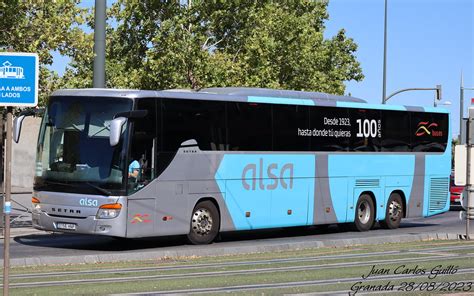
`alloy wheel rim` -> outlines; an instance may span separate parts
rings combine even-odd
[[[209,210],[202,208],[200,208],[195,211],[193,215],[192,224],[192,228],[194,232],[198,234],[203,236],[208,234],[211,230],[213,225],[213,221],[212,216]]]
[[[364,202],[361,202],[358,208],[358,214],[359,220],[362,224],[366,224],[368,223],[370,219],[371,211],[370,207],[367,201],[362,201]]]
[[[389,219],[392,221],[396,221],[399,219],[401,212],[401,205],[396,201],[392,201],[389,205]]]

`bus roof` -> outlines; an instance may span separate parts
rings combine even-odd
[[[138,98],[163,98],[205,100],[265,103],[297,105],[328,106],[340,107],[359,108],[411,111],[448,112],[444,109],[440,108],[427,108],[416,106],[384,105],[380,104],[369,104],[364,100],[349,96],[341,96],[317,92],[313,92],[286,90],[280,90],[260,88],[234,87],[225,87],[223,88],[205,88],[198,91],[187,89],[174,89],[157,91],[147,90],[117,89],[96,88],[74,89],[64,89],[55,91],[51,96],[84,96],[107,97],[117,97],[133,99]]]

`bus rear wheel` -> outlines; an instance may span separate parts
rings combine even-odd
[[[208,201],[199,202],[195,207],[192,214],[191,221],[191,228],[189,233],[187,237],[190,243],[195,244],[208,244],[212,242],[217,235],[219,231],[220,219],[218,211],[216,207],[213,202],[206,200]]]
[[[374,205],[372,200],[370,196],[366,194],[364,194],[359,197],[356,208],[354,225],[357,231],[367,231],[371,229],[374,223],[375,219],[375,214]]]
[[[385,219],[382,221],[380,221],[380,227],[387,229],[395,229],[399,227],[403,214],[403,205],[401,196],[396,193],[392,193],[387,203]]]

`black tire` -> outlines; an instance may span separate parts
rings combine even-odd
[[[394,229],[398,228],[401,222],[403,215],[404,210],[401,196],[397,193],[391,194],[386,206],[386,213],[384,221],[380,221],[380,227],[387,229]]]
[[[200,202],[194,207],[191,218],[190,225],[190,231],[187,237],[190,243],[197,245],[198,244],[209,244],[215,239],[219,232],[220,224],[220,218],[219,213],[216,207],[212,202],[207,200],[207,201]]]
[[[375,218],[375,213],[374,206],[371,196],[364,194],[359,197],[355,211],[355,215],[354,226],[356,230],[361,231],[367,231],[371,229],[374,224]]]

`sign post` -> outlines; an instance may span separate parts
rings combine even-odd
[[[468,115],[467,138],[467,163],[466,167],[467,173],[467,184],[466,208],[466,238],[470,241],[470,228],[469,224],[470,220],[474,220],[474,177],[472,171],[474,167],[474,163],[473,156],[471,150],[474,144],[474,108],[470,107],[468,111]]]
[[[0,106],[7,107],[7,120],[6,124],[7,130],[6,140],[5,159],[6,172],[5,177],[5,192],[3,212],[4,218],[4,258],[3,281],[3,295],[9,295],[9,278],[10,258],[9,254],[10,244],[10,224],[11,202],[11,163],[12,141],[12,127],[13,107],[33,107],[37,105],[38,99],[38,91],[39,63],[37,54],[28,53],[0,52]]]
[[[455,178],[454,183],[458,186],[466,186],[461,200],[461,204],[465,211],[460,213],[460,217],[462,220],[466,219],[466,239],[471,240],[470,231],[470,220],[474,220],[474,141],[474,107],[470,107],[468,111],[469,116],[466,122],[466,127],[461,131],[461,135],[465,135],[466,139],[460,143],[464,143],[455,147]]]

